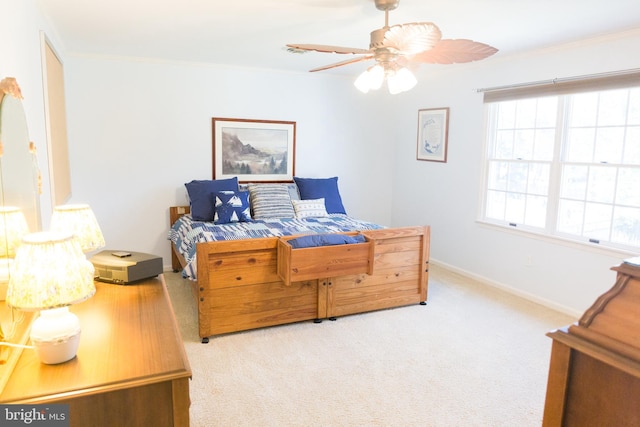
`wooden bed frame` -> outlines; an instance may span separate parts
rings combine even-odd
[[[292,237],[275,237],[201,243],[197,244],[197,281],[191,281],[198,305],[199,336],[207,343],[210,336],[257,328],[309,320],[319,322],[339,316],[426,302],[427,298],[430,234],[430,226],[416,226],[362,231],[367,243],[297,249],[290,250],[286,241]],[[186,263],[172,243],[172,269],[179,272]],[[190,211],[188,206],[170,207],[170,224]]]

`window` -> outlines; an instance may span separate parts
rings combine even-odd
[[[576,90],[575,86],[548,89],[548,85],[537,92],[528,87],[522,94],[511,90],[507,95],[485,94],[488,112],[484,195],[480,212],[483,221],[534,232],[628,250],[637,250],[640,246],[640,82],[636,76],[635,82],[619,84],[600,90],[590,87]]]

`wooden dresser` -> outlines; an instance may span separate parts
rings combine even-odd
[[[70,426],[127,426],[154,426],[189,426],[189,384],[191,372],[163,276],[155,278],[125,286],[96,282],[97,293],[87,301],[70,307],[71,311],[77,314],[81,323],[82,335],[77,356],[68,362],[57,365],[42,365],[32,350],[23,351],[0,397],[0,403],[20,403],[29,404],[62,403],[69,404]]]
[[[640,268],[624,263],[612,269],[618,273],[616,283],[610,290],[598,298],[577,323],[546,334],[553,339],[544,415],[543,426],[640,426],[640,405],[637,400],[640,395]]]

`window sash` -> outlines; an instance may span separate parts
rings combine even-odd
[[[571,104],[566,96],[557,96],[557,122],[553,128],[555,135],[552,158],[535,158],[528,149],[528,155],[518,156],[515,148],[510,151],[504,148],[509,142],[500,141],[498,134],[502,131],[498,124],[500,120],[498,112],[499,105],[493,102],[488,105],[487,148],[485,152],[485,166],[481,216],[482,220],[505,226],[517,227],[546,235],[594,243],[601,243],[612,248],[637,250],[640,245],[640,196],[634,184],[640,176],[640,163],[633,161],[625,161],[626,155],[617,161],[607,162],[594,158],[578,161],[567,157],[569,111]],[[640,87],[640,72],[633,84],[629,85],[627,75],[623,80],[627,82],[625,89]],[[638,131],[635,123],[624,123],[625,132]],[[535,168],[545,167],[544,173],[537,175],[531,171]],[[549,92],[542,94],[536,92],[535,100],[549,96]],[[574,172],[573,182],[567,183],[569,170]],[[591,186],[580,182],[576,179],[591,179]],[[609,84],[606,88],[598,87],[597,93],[613,88]],[[545,127],[533,125],[532,130],[536,132]],[[626,192],[621,197],[618,186],[623,186]],[[600,127],[595,123],[591,126],[597,132]],[[510,179],[510,174],[517,176],[516,182]],[[516,100],[520,98],[506,98],[502,101]],[[573,85],[570,87],[587,87],[588,85]],[[622,180],[617,177],[621,174],[627,174]],[[547,176],[548,180],[544,182],[539,178]],[[516,125],[511,131],[517,132]],[[546,190],[540,190],[546,185]],[[493,173],[499,170],[500,174]]]

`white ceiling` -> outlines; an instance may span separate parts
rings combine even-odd
[[[36,0],[48,18],[62,44],[59,49],[67,53],[138,57],[302,71],[344,60],[351,56],[312,52],[297,54],[286,52],[285,43],[309,43],[368,48],[370,32],[384,26],[384,13],[376,9],[372,0],[187,0]],[[499,48],[499,56],[640,28],[640,0],[401,0],[399,7],[390,13],[389,25],[420,21],[431,21],[439,26],[445,38],[467,38]],[[332,69],[322,73],[358,74],[370,64],[365,62]]]

